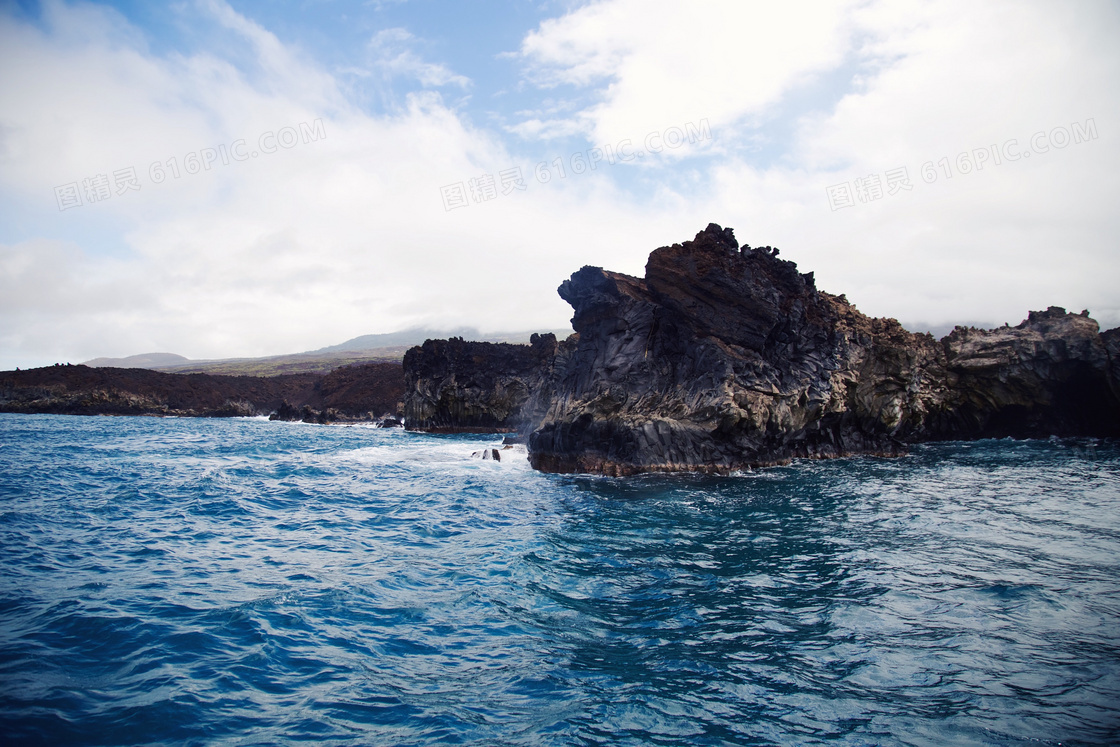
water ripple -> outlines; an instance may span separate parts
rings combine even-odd
[[[238,420],[0,416],[0,732],[10,744],[550,744],[1088,745],[1120,742],[1120,448],[1114,441],[1067,440],[928,445],[904,459],[809,462],[731,477],[662,476],[625,479],[540,475],[521,460],[494,462],[469,458],[488,438]]]

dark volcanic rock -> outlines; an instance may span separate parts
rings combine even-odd
[[[799,273],[794,263],[778,259],[778,249],[739,247],[731,230],[711,225],[688,242],[658,249],[649,256],[644,279],[585,266],[559,287],[559,294],[573,306],[575,335],[562,343],[542,338],[531,347],[433,340],[405,355],[408,427],[445,431],[526,431],[532,466],[545,471],[626,474],[649,471],[701,470],[719,472],[785,462],[795,457],[821,458],[860,454],[897,455],[917,441],[991,437],[1120,436],[1120,330],[1102,334],[1087,312],[1072,315],[1057,307],[1031,314],[1021,325],[992,330],[958,328],[942,340],[906,331],[896,320],[867,318],[844,299],[816,289],[812,273]]]
[[[739,249],[730,230],[712,224],[692,241],[655,250],[649,257],[644,280],[587,266],[561,285],[558,293],[573,306],[577,341],[553,362],[548,407],[528,440],[532,465],[546,471],[620,474],[668,470],[724,471],[783,462],[795,457],[832,457],[856,454],[898,455],[913,441],[997,436],[1114,435],[1120,432],[1120,418],[1113,336],[1102,337],[1094,320],[1056,308],[1033,313],[1019,326],[987,331],[960,329],[941,341],[908,332],[892,319],[871,319],[861,314],[844,299],[816,290],[812,274],[802,274],[773,249]]]
[[[297,408],[285,400],[277,410],[268,417],[272,421],[301,422],[312,424],[328,424],[341,419],[338,411],[333,408],[328,408],[322,411],[314,409],[307,404]]]
[[[945,353],[946,391],[941,407],[928,417],[924,428],[917,431],[915,438],[1027,437],[1093,435],[1113,435],[1120,431],[1120,398],[1107,335],[1100,335],[1098,325],[1086,312],[1072,314],[1057,306],[1044,311],[1030,312],[1027,320],[1014,327],[980,330],[959,327],[941,341]]]
[[[339,368],[329,374],[299,374],[264,377],[193,374],[169,374],[143,369],[92,368],[84,366],[59,366],[0,373],[0,412],[100,415],[166,415],[219,417],[263,415],[276,412],[277,418],[323,422],[343,420],[373,420],[385,413],[399,413],[404,389],[403,369],[396,363],[380,363]]]
[[[1110,382],[1110,386],[1114,395],[1120,398],[1120,327],[1101,333],[1101,337],[1104,344],[1109,360]]]
[[[425,341],[423,345],[409,349],[404,358],[405,384],[404,419],[407,428],[435,432],[513,432],[544,415],[539,409],[546,406],[548,398],[545,383],[558,347],[554,334],[533,335],[530,345],[465,341],[461,338]]]
[[[404,393],[404,373],[401,363],[383,362],[339,367],[322,377],[318,390],[319,400],[307,402],[311,406],[322,410],[324,418],[331,422],[342,420],[382,420],[402,413]]]
[[[166,374],[144,369],[93,368],[79,365],[48,367],[0,374],[0,411],[9,412],[75,414],[227,416],[265,414],[281,404],[285,398],[304,399],[313,395],[318,377],[311,375],[284,376],[269,378]]]

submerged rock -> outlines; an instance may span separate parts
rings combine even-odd
[[[524,461],[527,453],[525,446],[518,444],[516,445],[506,444],[499,448],[491,447],[481,450],[472,452],[471,457],[486,460],[511,462],[519,459]]]

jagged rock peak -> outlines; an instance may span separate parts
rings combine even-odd
[[[707,241],[711,241],[717,244],[729,247],[731,251],[738,251],[739,247],[738,241],[734,238],[734,229],[729,227],[724,228],[715,223],[709,223],[707,227],[696,235],[694,242],[699,243]]]

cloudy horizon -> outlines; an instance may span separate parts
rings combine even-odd
[[[1120,325],[1118,226],[1120,10],[1114,3],[906,2],[761,3],[523,2],[446,6],[420,0],[264,4],[202,0],[162,5],[49,1],[0,5],[0,268],[0,369],[165,351],[199,359],[275,355],[317,349],[355,337],[414,328],[477,328],[484,332],[564,328],[572,313],[554,289],[583,264],[640,275],[650,250],[689,239],[711,221],[734,228],[740,243],[777,246],[824,290],[843,294],[867,315],[896,317],[911,327],[1018,323],[1034,308],[1088,309],[1104,330]]]

